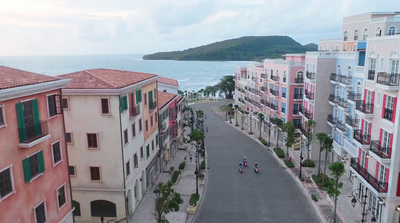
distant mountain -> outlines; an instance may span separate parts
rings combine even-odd
[[[182,51],[160,52],[143,56],[143,59],[148,60],[172,60],[203,61],[245,61],[262,60],[268,58],[279,58],[288,53],[303,53],[307,51],[317,51],[318,48],[317,44],[310,43],[304,46],[287,36],[250,36],[227,40],[198,47],[187,49]]]

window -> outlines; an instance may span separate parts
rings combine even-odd
[[[383,118],[388,120],[391,121],[392,121],[393,114],[394,102],[394,97],[388,95],[383,96],[385,97],[386,96],[386,102],[385,104]],[[385,99],[384,100],[385,102]]]
[[[367,40],[368,36],[368,29],[364,29],[363,34],[363,40]]]
[[[63,207],[66,203],[66,196],[65,185],[61,186],[57,191],[57,195],[58,207],[59,208]]]
[[[392,25],[389,29],[388,35],[395,35],[396,33],[396,28],[393,26]]]
[[[348,32],[346,30],[344,33],[344,41],[347,41],[348,39]]]
[[[382,32],[380,27],[378,27],[376,31],[376,35],[377,37],[381,36]]]
[[[155,149],[154,144],[154,138],[151,143],[152,147],[152,151],[154,151],[154,147]]]
[[[107,98],[101,98],[101,106],[102,114],[104,115],[108,115],[110,114],[109,107],[109,99]]]
[[[39,151],[39,152],[23,160],[23,165],[25,180],[25,182],[29,182],[37,176],[44,172],[45,167],[44,164],[43,155],[43,151]]]
[[[48,111],[49,117],[53,117],[53,116],[57,115],[56,99],[56,95],[49,95],[48,97],[47,95]]]
[[[388,179],[387,178],[388,168],[381,164],[379,164],[379,168],[378,181],[378,185],[379,183],[382,187],[383,186],[385,182],[386,183]]]
[[[150,147],[149,143],[146,147],[146,158],[148,159],[150,156]]]
[[[144,97],[144,102],[146,106],[147,104],[147,94],[145,92]]]
[[[390,140],[390,133],[386,132],[388,131],[382,130],[382,137],[381,142],[382,152],[388,155],[389,154]]]
[[[354,33],[354,40],[358,40],[358,30],[355,30]]]
[[[135,153],[133,158],[134,164],[134,168],[138,168],[138,157],[136,153]]]
[[[99,181],[101,180],[100,167],[90,167],[90,173],[92,182],[93,181]]]
[[[73,215],[76,216],[81,216],[81,214],[80,203],[74,200],[72,200],[72,207],[74,208]]]
[[[76,176],[76,167],[74,166],[70,166],[68,167],[69,173],[69,175],[72,176]]]
[[[53,162],[53,166],[54,166],[61,162],[62,160],[62,154],[60,141],[58,141],[52,144],[52,152]]]
[[[66,132],[65,139],[68,144],[72,144],[72,140],[73,142],[72,137],[72,133],[67,133]]]
[[[139,119],[139,132],[143,130],[142,123],[142,119]]]
[[[143,146],[141,146],[140,151],[140,157],[143,158],[144,154],[143,150]]]
[[[397,74],[399,73],[399,60],[390,60],[389,64],[390,64],[389,70],[390,68],[390,74]],[[392,75],[391,76],[390,81],[391,85],[392,83],[394,84],[398,84],[398,78],[395,78],[398,76],[393,76],[392,78]]]
[[[128,142],[128,130],[126,130],[128,129],[124,130],[124,143],[127,144]]]
[[[45,223],[46,221],[46,214],[45,207],[45,203],[44,201],[36,207],[35,210],[34,209],[36,223]]]
[[[146,120],[145,123],[145,130],[148,131],[149,130],[148,125],[148,120]]]
[[[156,137],[156,146],[160,145],[159,144],[159,134],[157,134]]]
[[[126,176],[127,178],[130,174],[130,162],[129,160],[126,164]]]
[[[135,124],[136,123],[132,124],[132,138],[136,136],[136,129]]]
[[[153,124],[153,114],[150,118],[150,123],[151,123],[150,125],[152,128]]]
[[[1,171],[0,172],[0,201],[13,192],[13,180],[11,174],[11,167],[9,167]]]
[[[121,97],[120,98],[120,109],[121,113],[127,110],[128,108],[128,96],[126,95]]]
[[[4,106],[0,106],[0,127],[5,126],[5,121],[3,107],[4,109]]]
[[[98,148],[97,135],[96,133],[88,133],[87,136],[88,144],[88,148]]]
[[[62,101],[62,108],[65,110],[69,110],[69,102],[68,98],[63,98]]]

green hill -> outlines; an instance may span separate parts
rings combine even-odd
[[[148,60],[184,60],[215,61],[247,61],[260,60],[268,58],[279,58],[288,53],[303,53],[307,51],[317,51],[317,44],[308,44],[304,46],[287,36],[262,36],[258,37],[254,36],[248,36],[235,39],[231,39],[202,46],[188,49],[182,51],[160,52],[143,56],[143,59]]]

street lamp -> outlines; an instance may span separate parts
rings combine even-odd
[[[302,150],[303,144],[301,140],[300,142],[300,167],[299,174],[299,178],[302,178],[302,163],[303,157]]]
[[[198,164],[198,156],[199,158],[198,153],[198,145],[196,142],[196,153],[195,157],[196,169],[195,173],[196,175],[196,194],[198,194],[198,175],[199,171]]]
[[[366,210],[367,198],[368,188],[366,187],[365,193],[362,197],[363,199],[362,203],[363,205],[363,209],[361,222],[367,222],[366,218],[367,214],[365,208]],[[360,193],[363,193],[362,189],[360,188],[353,190],[351,194],[352,197],[351,202],[354,209],[355,206],[357,201],[355,197],[354,192],[357,191]],[[376,222],[376,219],[375,220]]]
[[[270,143],[271,133],[271,125],[272,127],[271,122],[271,110],[269,114],[268,125],[268,135],[269,133],[268,142],[268,147],[270,147]]]
[[[225,109],[226,121],[228,121],[227,114],[227,100],[225,96]]]

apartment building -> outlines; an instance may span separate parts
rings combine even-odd
[[[159,150],[158,131],[157,92],[157,75],[153,74],[107,69],[91,69],[59,76],[72,81],[62,90],[63,95],[62,100],[64,112],[66,131],[66,139],[70,158],[69,171],[71,182],[75,222],[99,222],[102,216],[105,221],[126,219],[131,223],[133,213],[146,191],[154,181],[159,168],[158,154]]]
[[[176,95],[178,94],[179,84],[177,80],[169,78],[162,77],[158,77],[158,89],[159,91],[171,93]]]
[[[1,147],[0,166],[0,222],[33,222],[37,223],[52,222],[73,223],[71,194],[68,170],[68,157],[66,145],[63,115],[61,107],[61,89],[67,85],[69,81],[16,69],[0,66],[0,143]]]
[[[158,96],[159,124],[160,147],[160,166],[163,171],[165,169],[164,168],[167,163],[170,159],[170,133],[169,128],[170,130],[169,112],[170,104],[175,100],[176,96],[176,95],[169,93],[161,91],[158,91]]]

